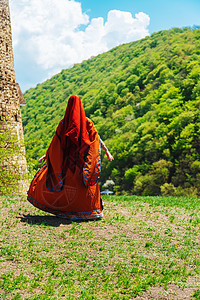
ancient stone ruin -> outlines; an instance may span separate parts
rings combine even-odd
[[[17,188],[19,192],[25,191],[27,188],[27,180],[24,180],[25,176],[23,175],[27,174],[27,167],[25,155],[24,139],[23,134],[23,130],[21,117],[20,106],[25,104],[24,98],[19,86],[16,82],[15,78],[14,63],[12,43],[11,24],[10,17],[9,4],[9,0],[0,0],[0,132],[6,131],[6,125],[12,127],[12,134],[17,136],[17,139],[20,144],[20,153],[16,154],[11,160],[16,161],[19,167],[19,171],[23,180],[20,180]]]

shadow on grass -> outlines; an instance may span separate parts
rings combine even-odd
[[[31,225],[42,225],[47,226],[58,227],[62,224],[63,225],[69,225],[73,223],[78,223],[95,221],[99,221],[101,219],[81,220],[71,220],[55,216],[51,216],[31,215],[25,215],[17,217],[18,218],[23,222],[27,223]]]

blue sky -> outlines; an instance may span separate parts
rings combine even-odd
[[[178,27],[200,25],[200,0],[120,0],[103,0],[99,1],[89,0],[72,1],[68,0],[10,0],[15,65],[16,79],[24,91],[44,81],[62,70],[70,67],[74,64],[108,50],[123,43],[137,40],[158,31]]]
[[[149,28],[150,34],[157,31],[162,30],[169,29],[173,27],[179,27],[196,25],[200,25],[200,0],[107,0],[96,1],[90,0],[81,0],[82,6],[84,12],[88,10],[91,17],[96,17],[101,16],[105,18],[109,10],[116,9],[124,11],[129,11],[133,13],[133,14],[142,11],[150,16],[150,23]]]

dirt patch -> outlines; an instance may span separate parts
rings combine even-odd
[[[93,232],[96,237],[102,237],[106,239],[110,239],[116,235],[118,234],[118,230],[115,226],[111,225],[107,225],[102,227],[92,228],[92,230]]]
[[[177,208],[169,210],[170,209],[166,207],[162,207],[163,211],[155,211],[154,207],[151,207],[148,203],[144,202],[141,211],[141,207],[137,208],[134,214],[134,208],[124,207],[120,207],[118,206],[116,210],[112,207],[110,212],[109,208],[110,204],[109,202],[108,208],[108,212],[107,216],[112,217],[117,214],[123,216],[127,218],[131,218],[133,222],[137,223],[142,222],[146,223],[147,226],[152,227],[157,231],[164,230],[168,227],[172,229],[174,233],[182,234],[185,230],[185,228],[191,221],[192,217],[185,210]],[[170,219],[171,215],[175,218]],[[118,205],[115,202],[114,205]]]
[[[138,296],[133,299],[140,300],[156,299],[163,300],[175,300],[192,299],[192,296],[197,289],[200,288],[200,276],[198,277],[189,277],[185,285],[186,286],[182,288],[174,284],[170,284],[168,285],[168,289],[164,289],[163,287],[152,287],[151,289],[144,293],[140,296]]]

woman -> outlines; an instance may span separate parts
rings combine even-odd
[[[28,200],[35,206],[40,209],[54,214],[58,216],[67,218],[73,220],[103,218],[103,209],[98,182],[100,175],[100,146],[104,149],[109,160],[113,160],[112,156],[100,138],[91,120],[86,118],[83,106],[80,98],[73,95],[69,99],[64,118],[60,122],[56,130],[53,138],[45,155],[39,159],[39,162],[46,160],[46,162],[37,173],[33,179],[28,192]]]

